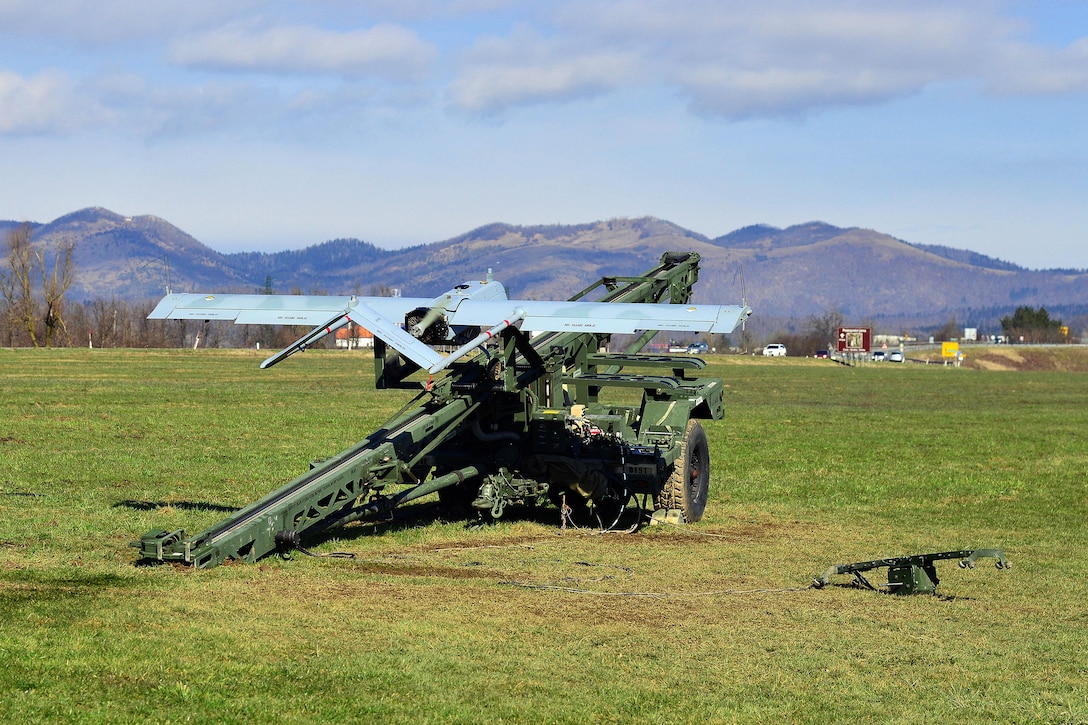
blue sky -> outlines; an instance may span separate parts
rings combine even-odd
[[[970,249],[1033,268],[1088,266],[1088,2],[915,2],[666,0],[507,2],[503,0],[156,0],[0,0],[0,218],[46,222],[81,207],[101,206],[125,215],[155,214],[221,251],[293,249],[338,237],[358,237],[387,248],[446,239],[486,223],[547,224],[654,215],[711,237],[751,224],[790,225],[814,220],[875,229],[909,241]]]

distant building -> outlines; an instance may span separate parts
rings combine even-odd
[[[349,349],[374,348],[374,337],[372,333],[364,328],[352,324],[346,327],[340,329],[335,332],[335,347],[338,349]]]

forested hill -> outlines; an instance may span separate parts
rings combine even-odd
[[[783,229],[755,224],[714,239],[653,217],[615,219],[576,225],[521,226],[495,223],[450,239],[390,251],[357,239],[339,239],[283,252],[220,254],[164,220],[153,216],[126,217],[101,208],[89,208],[32,227],[36,243],[47,244],[62,239],[74,241],[78,273],[68,299],[147,299],[161,295],[168,284],[173,291],[263,291],[268,283],[274,291],[379,294],[394,288],[409,296],[436,296],[464,280],[480,278],[490,269],[519,298],[564,299],[605,275],[634,275],[652,267],[666,250],[694,250],[702,256],[701,278],[696,288],[696,301],[730,303],[745,301],[764,319],[802,319],[835,308],[852,320],[946,321],[951,315],[968,324],[972,315],[994,318],[1020,305],[1045,306],[1056,312],[1088,310],[1088,272],[1069,270],[1029,270],[970,251],[903,241],[873,230],[837,227],[815,221]],[[0,222],[1,233],[17,222]]]

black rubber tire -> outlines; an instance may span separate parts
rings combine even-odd
[[[697,420],[689,420],[679,455],[673,465],[669,476],[655,502],[656,509],[682,510],[686,522],[693,523],[701,520],[707,503],[710,475],[710,460],[708,444],[704,429]]]

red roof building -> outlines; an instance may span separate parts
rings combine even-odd
[[[374,344],[374,338],[372,333],[364,328],[350,323],[348,326],[340,329],[335,332],[335,347],[338,349],[350,349],[373,348]]]

